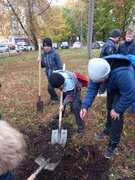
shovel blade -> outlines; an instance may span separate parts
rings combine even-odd
[[[50,161],[49,157],[48,159],[43,158],[45,157],[40,156],[39,157],[35,159],[35,162],[41,167],[45,167],[43,168],[50,171],[54,171],[56,167],[59,163],[61,161],[59,161],[55,163],[51,163],[48,161]]]
[[[58,129],[56,130],[52,130],[51,143],[52,144],[59,144],[63,146],[65,146],[67,141],[67,130],[65,129],[61,129],[60,133]]]
[[[37,112],[43,112],[44,106],[44,102],[40,100],[40,101],[37,102]]]

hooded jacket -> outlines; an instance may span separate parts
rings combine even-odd
[[[112,92],[117,92],[120,94],[120,98],[115,107],[114,108],[115,111],[120,114],[125,112],[124,111],[135,101],[135,71],[130,61],[128,56],[121,55],[117,54],[118,55],[112,55],[104,57],[104,59],[106,59],[110,65],[111,67],[111,72],[109,77],[107,81],[106,82],[106,87],[108,92],[114,91]],[[87,93],[83,100],[82,104],[82,108],[88,109],[91,106],[94,99],[97,94],[101,83],[95,83],[91,81],[90,80],[88,87]]]
[[[57,70],[62,69],[62,66],[60,58],[58,54],[54,48],[52,48],[50,52],[46,53],[48,52],[44,52],[42,55],[41,66],[43,68],[45,68],[45,70],[47,77],[51,77],[49,76],[51,75],[53,71]]]

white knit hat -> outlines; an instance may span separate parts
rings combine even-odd
[[[90,59],[88,66],[88,74],[90,79],[94,82],[100,82],[108,78],[109,74],[111,70],[109,63],[105,60],[101,58],[92,58],[94,59]]]

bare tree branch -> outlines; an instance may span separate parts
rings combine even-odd
[[[51,0],[47,7],[42,11],[36,15],[40,16],[46,12],[50,7],[52,2],[52,0]]]
[[[8,4],[16,18],[22,28],[24,32],[28,37],[30,39],[31,39],[28,32],[26,30],[19,17],[14,8],[10,2],[11,1],[7,0]]]

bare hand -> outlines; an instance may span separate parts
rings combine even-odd
[[[113,120],[119,119],[119,113],[116,113],[115,110],[112,109],[110,113],[111,116]]]
[[[60,111],[63,111],[64,110],[64,106],[62,104],[59,108]]]
[[[81,119],[85,119],[83,118],[85,117],[87,113],[87,109],[83,108],[82,108],[80,112],[80,115]]]

